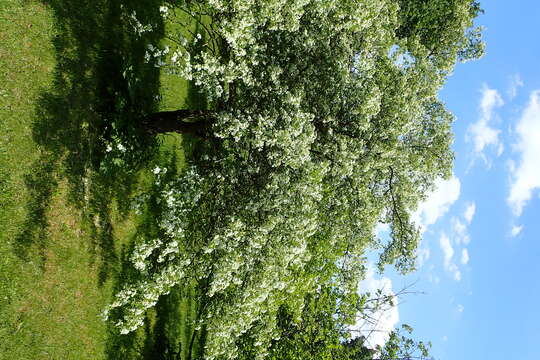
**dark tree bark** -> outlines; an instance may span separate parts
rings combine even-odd
[[[149,114],[142,119],[142,123],[143,127],[149,134],[154,135],[162,133],[173,132],[184,134],[190,134],[204,138],[208,137],[208,133],[209,127],[213,121],[215,116],[215,112],[208,110],[202,110],[180,109],[181,110],[157,112]]]

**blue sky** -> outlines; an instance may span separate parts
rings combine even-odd
[[[417,218],[424,227],[424,240],[419,248],[423,264],[417,272],[404,278],[389,271],[384,275],[395,291],[416,281],[414,289],[427,294],[405,296],[399,306],[399,320],[415,327],[414,337],[433,341],[433,354],[436,359],[540,360],[540,280],[540,118],[540,43],[538,25],[540,18],[540,1],[482,1],[485,12],[476,23],[485,27],[484,38],[487,45],[486,55],[480,60],[459,65],[439,96],[458,119],[453,126],[455,137],[454,148],[456,156],[454,176],[450,181],[440,184],[439,188],[421,208]]]

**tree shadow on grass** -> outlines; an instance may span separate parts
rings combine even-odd
[[[197,285],[193,284],[174,287],[169,294],[160,297],[155,307],[147,311],[144,325],[134,332],[126,335],[120,335],[114,325],[120,318],[112,316],[109,322],[109,334],[106,349],[106,355],[108,360],[197,360],[203,358],[204,344],[206,335],[206,331],[195,331],[195,321],[200,296],[197,292]],[[134,238],[141,239],[154,239],[160,237],[158,223],[160,218],[161,206],[155,202],[161,188],[153,188],[145,194],[149,196],[148,207],[143,215]],[[173,138],[164,139],[164,144],[154,158],[160,166],[167,169],[167,173],[163,176],[162,181],[166,182],[172,180],[181,171]],[[126,285],[140,280],[141,274],[133,269],[133,265],[127,255],[133,252],[134,240],[123,248],[121,263],[122,270],[114,275],[115,293],[119,291]],[[209,107],[206,98],[199,88],[191,82],[187,84],[187,95],[184,100],[183,107],[191,109],[205,109]],[[194,154],[200,149],[202,140],[196,137],[188,136],[182,136],[182,148],[185,160],[194,161]],[[171,136],[175,135],[166,134],[163,138]],[[201,51],[202,47],[193,50]],[[196,32],[200,29],[195,25]]]
[[[30,200],[26,205],[26,209],[27,213],[22,232],[16,236],[14,249],[16,254],[20,257],[26,260],[28,259],[28,249],[33,243],[38,249],[39,260],[43,263],[45,255],[44,252],[46,242],[47,234],[48,221],[45,213],[49,205],[52,194],[57,185],[56,180],[53,174],[54,168],[54,164],[48,159],[41,159],[43,160],[32,165],[31,173],[25,175],[24,181],[27,188]]]
[[[106,347],[106,358],[110,360],[191,360],[202,359],[205,337],[195,330],[195,322],[199,295],[196,284],[186,284],[175,288],[167,295],[161,296],[155,306],[147,311],[145,321],[142,327],[133,332],[126,335],[119,334],[119,330],[114,324],[121,320],[121,312],[112,311],[108,324],[108,337]],[[151,186],[146,193],[148,197],[144,205],[141,209],[142,213],[136,231],[132,236],[132,240],[122,246],[120,262],[121,269],[113,275],[113,292],[118,293],[125,286],[144,279],[151,278],[151,274],[143,274],[135,269],[129,257],[132,253],[136,242],[142,239],[154,239],[160,237],[161,206],[159,201],[162,189],[158,186]],[[168,171],[161,176],[161,181],[168,182],[177,177],[179,170],[178,152],[173,147],[164,146],[154,159]],[[191,358],[189,355],[191,347]]]
[[[156,95],[159,90],[159,70],[144,60],[147,43],[159,43],[163,27],[159,13],[160,1],[68,0],[45,0],[54,16],[54,46],[56,61],[52,85],[41,94],[36,105],[36,118],[32,126],[33,137],[39,149],[38,157],[25,180],[30,197],[24,229],[15,240],[15,251],[22,258],[28,258],[30,249],[36,247],[44,259],[48,226],[47,213],[51,199],[60,181],[67,183],[70,203],[80,210],[94,242],[90,245],[101,265],[100,282],[105,282],[117,261],[112,234],[113,214],[125,218],[129,210],[129,200],[137,180],[137,171],[150,159],[156,148],[156,140],[145,135],[136,120],[144,114],[157,110]],[[133,11],[140,22],[152,24],[153,30],[139,34],[133,30],[136,22]],[[105,151],[111,144],[116,147],[114,152]],[[123,153],[117,150],[128,144]],[[117,203],[117,209],[113,210],[113,203]]]

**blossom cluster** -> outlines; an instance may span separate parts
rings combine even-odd
[[[133,10],[128,16],[127,14],[128,21],[131,26],[133,30],[138,36],[142,36],[142,34],[151,32],[154,30],[154,26],[151,25],[153,24],[143,24],[139,19],[135,10]]]

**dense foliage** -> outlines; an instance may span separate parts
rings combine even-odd
[[[316,294],[309,294],[306,298],[300,321],[295,321],[285,306],[281,307],[278,317],[279,338],[272,341],[269,359],[276,360],[321,360],[325,359],[338,360],[365,360],[382,359],[386,360],[407,359],[428,359],[430,345],[412,340],[408,336],[412,331],[411,327],[404,325],[400,329],[390,332],[388,340],[383,346],[379,345],[372,349],[369,345],[367,340],[368,334],[352,334],[348,326],[358,313],[366,313],[366,307],[383,307],[393,300],[392,297],[370,297],[365,293],[357,304],[356,308],[344,309],[339,301],[340,297],[336,290],[329,287],[319,289]],[[244,346],[244,352],[241,358],[247,360],[255,357],[249,350],[249,346]],[[370,305],[365,304],[370,301]]]
[[[177,49],[158,49],[157,45],[149,45],[148,60],[194,82],[206,95],[212,109],[180,113],[178,120],[198,121],[201,145],[191,164],[179,178],[165,179],[165,169],[154,169],[157,198],[148,201],[159,204],[158,222],[159,238],[141,239],[131,257],[142,278],[121,291],[107,312],[113,312],[122,332],[129,332],[142,325],[145,311],[174,286],[197,281],[202,297],[198,325],[207,336],[205,358],[237,358],[247,343],[256,358],[265,358],[280,333],[279,315],[285,305],[293,323],[301,324],[304,307],[309,306],[309,294],[320,294],[322,283],[337,291],[339,306],[356,308],[358,304],[357,285],[364,272],[364,253],[367,248],[382,248],[379,265],[394,264],[403,272],[413,269],[419,234],[409,215],[439,177],[449,177],[452,164],[450,116],[436,95],[457,60],[477,57],[483,52],[478,30],[471,30],[472,22],[479,11],[478,3],[468,0],[407,1],[383,0],[208,0],[172,6],[200,21],[200,32],[190,37],[181,32],[169,36],[178,43]],[[390,242],[383,243],[373,234],[378,221],[391,224]],[[170,8],[162,7],[163,16],[173,16]],[[212,20],[206,24],[200,15]]]

